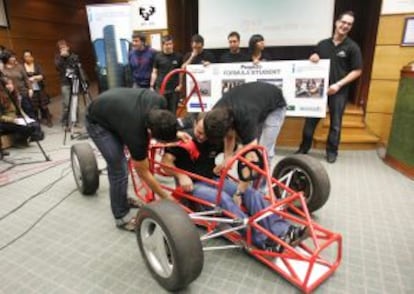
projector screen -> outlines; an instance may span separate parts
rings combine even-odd
[[[258,1],[248,0],[199,0],[199,33],[204,37],[205,43],[205,48],[228,48],[227,35],[232,31],[236,31],[240,33],[241,37],[241,47],[247,47],[249,38],[254,34],[260,34],[264,36],[266,46],[302,46],[315,45],[319,40],[332,36],[332,29],[334,9],[334,0],[262,0]]]

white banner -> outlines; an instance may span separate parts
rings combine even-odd
[[[133,30],[143,31],[152,30],[159,30],[168,28],[167,21],[167,13],[166,0],[137,0],[133,1],[130,1],[131,9],[131,25]]]
[[[310,117],[325,117],[326,113],[327,94],[327,90],[329,82],[329,74],[330,60],[321,60],[316,64],[306,60],[300,61],[280,61],[262,62],[257,65],[252,64],[251,62],[241,63],[211,64],[207,66],[199,65],[191,65],[187,66],[187,70],[191,72],[195,77],[199,86],[202,98],[202,102],[205,110],[209,111],[225,92],[238,85],[248,82],[256,81],[269,83],[273,84],[281,89],[287,102],[287,116]],[[201,112],[199,100],[197,95],[194,93],[186,107],[189,112]],[[187,95],[189,95],[193,88],[193,81],[188,77],[186,86],[187,90]]]

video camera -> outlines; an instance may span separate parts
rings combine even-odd
[[[79,79],[80,85],[83,91],[86,91],[88,88],[87,78],[85,73],[77,56],[72,54],[67,57],[66,62],[67,68],[66,66],[65,76],[72,81],[76,80],[74,79]]]

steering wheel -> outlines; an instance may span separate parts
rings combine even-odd
[[[254,180],[260,177],[260,174],[251,168],[248,164],[243,161],[238,160],[238,164],[237,169],[238,173],[238,176],[241,181],[245,181],[245,182]],[[255,160],[248,161],[252,164],[255,165],[260,169],[264,169],[264,162],[263,155],[260,151],[256,149],[251,149],[241,156],[246,159],[247,155],[253,153],[254,153]]]

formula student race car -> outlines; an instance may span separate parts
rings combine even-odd
[[[322,227],[311,219],[310,213],[322,207],[328,199],[330,190],[330,182],[327,174],[320,162],[306,155],[295,155],[282,158],[271,173],[269,169],[264,148],[260,146],[247,146],[235,154],[225,167],[219,180],[215,181],[178,169],[176,171],[187,174],[194,179],[205,181],[217,187],[216,201],[211,203],[202,200],[186,192],[179,186],[162,184],[163,188],[171,192],[176,201],[160,200],[138,176],[126,151],[129,161],[128,165],[136,197],[143,205],[139,210],[136,234],[140,251],[151,274],[166,290],[173,291],[183,289],[200,275],[204,260],[203,254],[208,251],[235,248],[242,248],[248,253],[268,266],[300,289],[307,293],[314,289],[334,273],[341,261],[342,241],[341,236]],[[238,181],[234,174],[235,169],[240,180],[253,181],[258,178],[265,179],[269,191],[265,197],[270,205],[254,215],[242,220],[217,205],[220,201],[225,177]],[[72,145],[71,152],[72,169],[79,191],[85,195],[94,195],[99,185],[99,172],[96,158],[92,148],[87,142]],[[273,214],[279,215],[293,224],[309,227],[310,237],[293,248],[286,242],[263,227],[259,222]],[[280,253],[257,248],[252,242],[252,229],[260,231],[276,244],[280,244],[284,248]],[[165,166],[158,160],[164,149],[165,145],[153,143],[149,151],[149,157],[152,173],[164,176]],[[223,236],[233,244],[221,246],[208,246],[207,240]],[[246,160],[248,153],[253,153],[258,160],[252,161]],[[205,230],[197,229],[202,226]]]
[[[217,187],[216,201],[207,202],[185,191],[179,186],[168,184],[160,184],[164,189],[170,192],[176,201],[160,200],[137,175],[127,149],[125,150],[136,199],[143,206],[138,210],[136,235],[141,254],[151,274],[161,286],[170,291],[176,291],[184,288],[197,278],[202,271],[204,260],[204,252],[235,248],[240,248],[266,265],[306,293],[311,292],[335,272],[339,265],[342,257],[342,235],[327,230],[312,220],[310,214],[323,206],[329,198],[330,188],[329,177],[320,162],[306,155],[293,155],[281,159],[271,172],[268,164],[266,150],[260,145],[245,147],[236,152],[223,169],[220,178],[216,181],[175,168],[177,172],[186,174],[193,179],[206,182]],[[219,206],[225,179],[229,178],[236,182],[240,180],[252,182],[254,187],[262,186],[264,180],[267,190],[265,197],[269,205],[262,210],[244,219],[239,218]],[[99,187],[100,173],[94,151],[88,143],[81,143],[71,146],[71,163],[76,184],[80,192],[85,195],[94,195]],[[308,228],[309,237],[293,247],[261,225],[261,221],[276,214],[295,225]],[[160,159],[166,145],[151,141],[148,155],[151,171],[156,176],[166,176],[165,171],[166,167]],[[283,250],[271,251],[256,247],[252,241],[252,230],[260,231]],[[168,79],[174,74],[185,73],[193,82],[193,88],[184,102],[184,106],[194,93],[199,96],[201,111],[205,111],[195,76],[179,68],[166,76],[161,87],[161,93]],[[227,238],[232,244],[220,246],[210,246],[208,240],[221,237]]]

